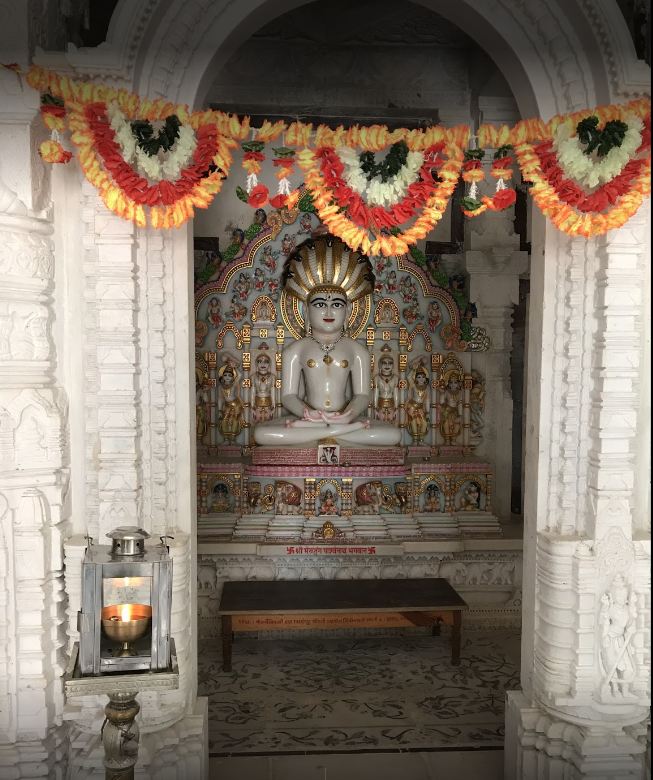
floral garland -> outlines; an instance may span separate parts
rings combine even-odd
[[[602,156],[599,151],[600,159],[589,156],[583,148],[578,129],[574,130],[569,122],[562,123],[554,133],[553,144],[560,166],[567,177],[588,188],[592,188],[610,181],[620,173],[636,153],[642,144],[643,122],[635,116],[629,116],[626,123],[621,123],[625,129],[622,141],[613,147]],[[588,145],[590,152],[594,149]],[[597,117],[589,117],[598,121]]]
[[[355,150],[349,147],[338,147],[336,152],[344,167],[344,179],[347,185],[369,205],[386,207],[390,205],[394,205],[404,198],[410,186],[417,181],[425,159],[424,154],[419,151],[408,151],[405,142],[399,142],[394,146],[404,145],[406,152],[404,160],[394,174],[383,176],[384,171],[376,167],[370,171],[369,161],[366,172],[362,159]],[[373,176],[368,175],[373,171]]]
[[[406,253],[411,246],[431,232],[444,213],[459,176],[463,158],[460,146],[454,142],[446,145],[441,141],[425,150],[424,162],[420,171],[420,180],[409,185],[406,196],[389,209],[377,206],[368,207],[361,198],[343,179],[345,167],[334,147],[326,146],[313,150],[307,149],[299,153],[299,164],[306,172],[306,185],[311,193],[316,211],[321,220],[333,234],[339,237],[353,249],[359,249],[365,254],[389,256]],[[401,231],[398,227],[415,216],[419,212],[413,225]],[[441,161],[438,155],[443,149],[447,159]],[[436,177],[430,172],[434,167],[438,167]]]
[[[103,85],[82,82],[33,66],[26,77],[30,86],[52,96],[63,103],[72,140],[78,149],[78,157],[86,178],[96,187],[106,206],[113,212],[142,226],[149,224],[155,228],[178,227],[193,217],[195,208],[206,208],[220,189],[232,162],[231,149],[236,146],[236,138],[244,138],[249,132],[249,121],[216,111],[189,112],[186,106],[172,104],[163,100],[142,100],[135,94]],[[178,135],[166,159],[142,163],[148,166],[146,176],[126,159],[109,117],[114,104],[128,122],[164,122],[174,114],[179,124]],[[156,181],[159,163],[163,177]],[[191,131],[195,140],[194,150],[190,138]]]
[[[178,179],[182,171],[192,160],[197,144],[197,139],[195,133],[190,125],[178,123],[176,127],[176,139],[165,158],[161,159],[157,151],[152,154],[146,152],[133,130],[133,125],[128,122],[115,102],[107,104],[107,113],[117,141],[125,161],[135,165],[140,173],[153,181],[160,181],[164,179]]]
[[[515,145],[515,149],[524,180],[534,183],[530,190],[538,206],[560,230],[570,235],[594,236],[622,226],[637,211],[644,197],[650,195],[650,111],[645,101],[636,101],[615,116],[614,108],[597,109],[595,113],[580,112],[553,123],[548,137],[535,144],[526,142]],[[567,123],[572,123],[577,133],[573,145],[569,143]],[[598,151],[592,159],[581,146],[585,142],[590,152]],[[578,160],[578,154],[587,156],[582,162]],[[595,132],[582,134],[589,127]],[[588,182],[594,182],[595,186],[589,187]],[[603,155],[598,154],[602,145]]]
[[[233,147],[249,138],[265,146],[283,136],[282,145],[273,149],[278,184],[276,196],[257,181],[249,181],[246,199],[254,207],[268,202],[275,208],[294,207],[300,200],[300,191],[289,184],[295,157],[306,172],[306,195],[324,223],[349,244],[370,254],[400,254],[426,236],[442,215],[463,168],[463,150],[467,148],[469,128],[390,129],[380,125],[329,128],[296,122],[266,122],[253,132],[248,119],[212,110],[190,112],[188,107],[161,100],[146,100],[126,90],[75,80],[32,65],[26,81],[42,95],[41,115],[52,136],[40,146],[41,156],[48,162],[64,163],[73,156],[61,146],[59,134],[69,131],[86,177],[96,186],[107,207],[120,216],[159,228],[176,227],[192,217],[196,207],[207,208],[229,171]],[[598,235],[624,224],[650,192],[650,101],[642,99],[544,120],[524,119],[511,127],[482,125],[477,132],[478,147],[499,150],[489,172],[497,181],[494,196],[478,198],[478,177],[485,175],[478,160],[468,158],[463,171],[475,203],[462,203],[468,217],[514,204],[516,193],[509,185],[514,156],[539,208],[563,231],[571,235]],[[263,160],[248,159],[256,178]],[[383,160],[377,161],[373,154],[390,149]],[[437,159],[439,143],[445,159]]]

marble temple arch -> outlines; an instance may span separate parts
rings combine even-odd
[[[138,524],[155,536],[171,533],[174,564],[172,633],[176,637],[181,677],[179,692],[142,694],[140,757],[148,777],[200,777],[206,770],[207,701],[197,697],[197,515],[194,413],[192,222],[175,231],[141,230],[109,213],[75,166],[49,173],[36,156],[38,97],[7,71],[0,82],[0,140],[16,144],[17,154],[0,162],[0,286],[7,320],[0,394],[1,524],[0,577],[6,596],[0,602],[0,693],[11,705],[0,713],[0,766],[11,767],[12,777],[63,777],[64,755],[80,778],[101,767],[102,699],[64,706],[60,677],[77,630],[80,590],[79,567],[87,534],[99,540],[116,525]],[[562,235],[533,208],[526,417],[521,690],[507,693],[505,750],[506,778],[644,778],[650,681],[649,385],[650,361],[650,219],[648,201],[624,227],[592,241]],[[650,71],[635,56],[622,15],[612,1],[446,3],[424,0],[418,4],[454,22],[492,57],[509,83],[521,115],[543,117],[648,94]],[[81,77],[110,81],[141,94],[202,107],[215,71],[262,25],[304,4],[278,0],[133,2],[120,1],[101,47],[35,54],[36,64]],[[598,657],[600,598],[617,588],[618,577],[626,577],[637,611],[636,675],[625,696],[605,689]],[[519,263],[518,250],[508,241],[499,253],[470,227],[469,261],[477,268],[475,299],[483,306],[483,286]],[[13,62],[29,63],[28,17],[9,43]],[[505,309],[515,299],[515,271],[505,282]]]

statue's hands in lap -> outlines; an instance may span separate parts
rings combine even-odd
[[[352,410],[341,412],[334,412],[323,410],[311,409],[307,407],[304,411],[303,418],[305,420],[330,424],[347,424],[353,421],[355,415]]]

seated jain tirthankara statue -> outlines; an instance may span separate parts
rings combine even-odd
[[[366,419],[370,397],[370,357],[365,347],[346,334],[351,303],[373,292],[374,280],[371,264],[367,258],[349,249],[339,240],[327,235],[303,242],[288,258],[284,267],[283,280],[285,291],[302,302],[307,336],[283,348],[281,404],[291,415],[268,421],[256,426],[253,436],[257,444],[272,446],[311,446],[324,439],[334,439],[344,446],[391,446],[399,443],[402,430],[387,423]]]

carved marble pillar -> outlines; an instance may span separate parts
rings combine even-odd
[[[509,520],[511,512],[512,438],[512,398],[510,382],[510,359],[512,347],[512,318],[513,306],[518,303],[519,277],[528,271],[528,253],[519,250],[519,238],[513,231],[511,221],[512,214],[507,212],[493,213],[489,212],[474,220],[468,236],[465,262],[470,281],[470,300],[477,304],[480,324],[486,329],[491,340],[490,351],[483,355],[484,367],[478,367],[485,379],[485,416],[484,441],[477,447],[477,453],[489,459],[497,474],[494,510],[499,517]]]
[[[509,692],[506,717],[506,777],[523,780],[644,778],[650,690],[650,538],[639,522],[648,509],[637,484],[649,470],[650,456],[640,445],[649,425],[641,377],[647,337],[641,325],[650,309],[650,288],[642,284],[650,258],[648,202],[626,226],[590,243],[557,235],[546,226],[546,250],[533,273],[529,354],[529,393],[539,384],[538,409],[529,410],[527,423],[531,432],[531,451],[527,461],[527,477],[538,474],[537,490],[527,486],[525,542],[524,619],[521,692]],[[532,430],[538,417],[540,430]]]
[[[54,262],[51,221],[41,216],[50,199],[49,179],[36,151],[41,140],[38,113],[38,97],[12,72],[0,69],[0,298],[0,773],[4,777],[63,778],[66,764],[65,734],[61,726],[63,696],[60,678],[65,664],[60,627],[64,619],[64,594],[62,542],[68,526],[68,489],[67,406],[65,397],[55,380],[56,354],[51,331],[54,319]]]

